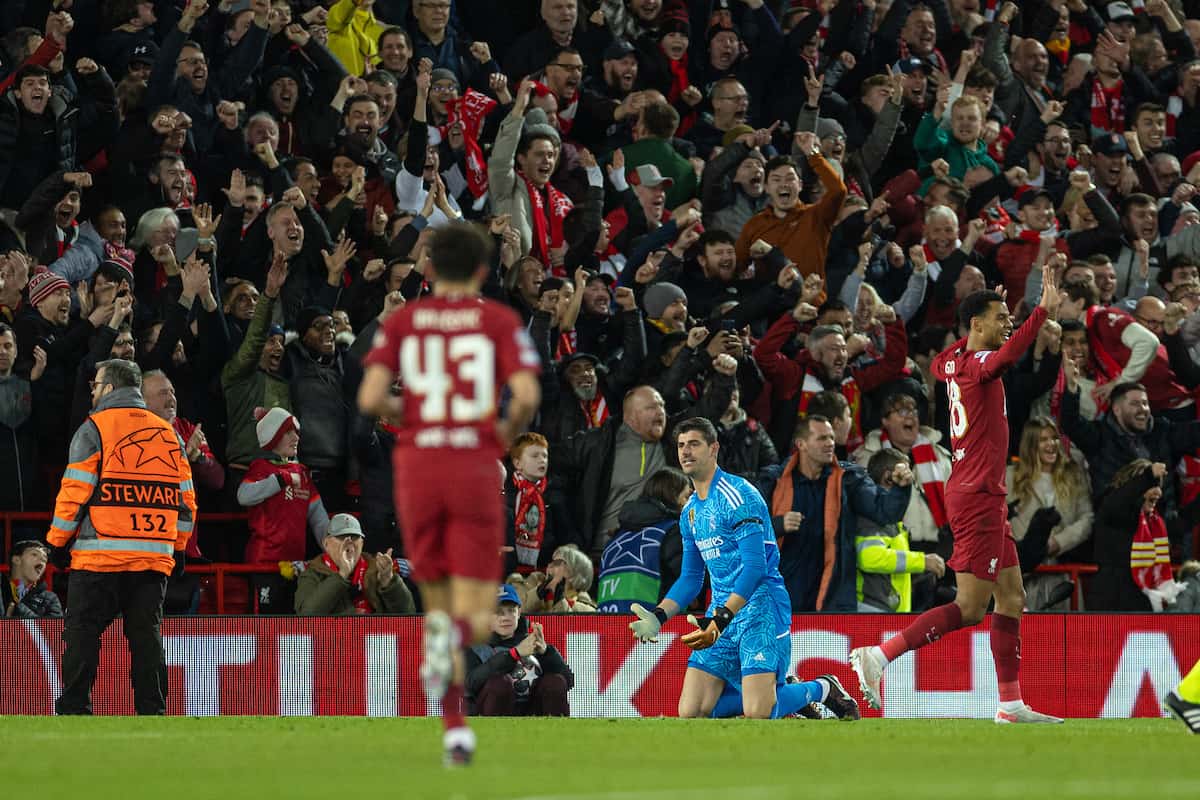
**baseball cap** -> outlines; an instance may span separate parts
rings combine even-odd
[[[1094,153],[1110,157],[1114,157],[1120,155],[1127,155],[1129,152],[1127,143],[1125,139],[1121,134],[1115,133],[1110,133],[1093,140],[1091,148]]]
[[[628,183],[633,186],[642,185],[651,188],[662,186],[669,189],[673,184],[673,179],[662,175],[657,167],[652,164],[644,164],[639,166],[628,175]]]
[[[920,57],[913,56],[899,60],[892,69],[906,75],[916,71],[921,71],[928,74],[932,69],[928,61]]]
[[[614,286],[616,282],[615,277],[607,273],[594,270],[589,272],[586,283],[590,284],[593,281],[598,280],[605,284],[606,287],[610,288]]]
[[[577,351],[568,355],[560,360],[560,371],[564,374],[569,366],[575,362],[585,360],[591,362],[594,368],[599,364],[599,359],[594,355],[590,353],[581,351]]]
[[[1111,2],[1105,8],[1106,14],[1108,21],[1113,22],[1128,20],[1135,20],[1136,16],[1131,7],[1126,2]]]
[[[126,63],[130,65],[138,63],[153,65],[157,58],[159,51],[158,45],[152,40],[140,41],[132,47],[129,51]]]
[[[1018,207],[1023,207],[1031,204],[1042,198],[1049,199],[1052,205],[1054,201],[1053,196],[1050,192],[1043,188],[1033,188],[1021,193],[1018,199]]]
[[[355,517],[347,513],[339,513],[332,517],[329,524],[326,535],[335,537],[351,535],[360,537],[364,537],[363,531],[359,522]]]
[[[522,604],[520,598],[515,588],[511,584],[505,583],[500,586],[498,592],[497,605],[504,603],[511,603],[520,608]]]
[[[602,58],[604,61],[613,60],[620,60],[631,54],[636,52],[632,44],[626,40],[618,38],[608,45],[603,52]]]

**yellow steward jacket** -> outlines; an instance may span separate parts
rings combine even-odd
[[[53,521],[47,538],[51,545],[62,547],[72,540],[71,569],[105,572],[140,571],[150,570],[170,574],[174,563],[174,550],[185,551],[197,510],[191,472],[184,444],[169,423],[147,410],[139,389],[120,388],[105,396],[72,437],[67,466],[55,504]]]
[[[925,572],[925,553],[910,550],[907,532],[901,522],[856,538],[857,552],[857,601],[899,613],[906,613],[912,611],[912,574]],[[894,526],[896,533],[890,532]]]

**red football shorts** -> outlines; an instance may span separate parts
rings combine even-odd
[[[499,581],[502,567],[500,552],[504,538],[504,509],[500,471],[496,459],[483,456],[477,451],[434,449],[397,448],[393,455],[395,505],[407,557],[412,565],[412,578],[418,583],[439,581],[450,576]]]
[[[1000,570],[1020,564],[1008,519],[1006,497],[981,493],[959,494],[947,492],[946,499],[949,522],[953,534],[954,548],[948,567],[955,572],[967,572],[982,580],[996,582]]]

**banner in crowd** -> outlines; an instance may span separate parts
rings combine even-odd
[[[369,617],[343,618],[247,617],[169,617],[162,626],[169,673],[168,713],[191,715],[417,715],[440,712],[436,705],[427,706],[417,676],[421,653],[421,625],[419,617]],[[1200,656],[1200,617],[1189,615],[1094,615],[1031,615],[1022,623],[1022,678],[1025,700],[1043,712],[1077,718],[1159,716],[1159,700]],[[576,677],[569,699],[573,716],[602,717],[674,715],[689,650],[678,641],[687,623],[674,619],[652,644],[635,643],[622,616],[567,615],[540,617],[547,641],[563,652]],[[994,713],[997,691],[986,623],[897,660],[885,673],[883,717],[990,717]],[[7,620],[0,621],[0,714],[50,715],[61,681],[62,620]],[[877,643],[905,625],[906,617],[883,615],[809,615],[793,618],[791,673],[808,679],[832,671],[857,695],[857,681],[848,665],[851,648]],[[102,664],[93,697],[96,714],[133,713],[128,650],[117,620],[104,635]]]

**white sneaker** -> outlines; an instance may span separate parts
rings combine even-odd
[[[853,649],[850,654],[850,661],[853,669],[860,681],[860,689],[869,706],[873,709],[880,710],[882,706],[880,691],[880,683],[884,667],[873,654],[872,648],[867,647]]]
[[[443,765],[448,768],[468,766],[473,758],[476,745],[476,738],[474,733],[469,727],[459,727],[445,731],[443,739],[444,752]]]
[[[1045,724],[1064,724],[1064,719],[1034,711],[1028,705],[1024,705],[1015,712],[1008,712],[998,708],[994,718],[995,724],[1020,724],[1024,723]]]
[[[453,674],[453,659],[452,624],[448,615],[441,611],[432,611],[426,614],[424,621],[423,641],[424,651],[420,675],[425,694],[429,698],[441,699],[445,694]]]

